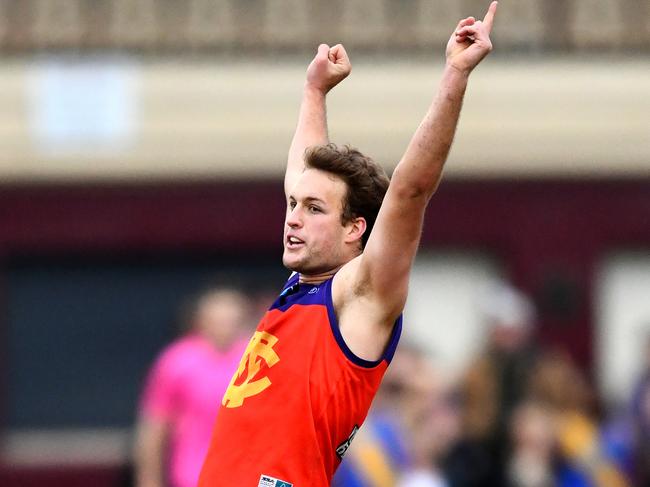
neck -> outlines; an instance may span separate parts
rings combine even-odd
[[[299,282],[302,284],[307,284],[314,285],[319,284],[333,277],[336,273],[342,266],[340,266],[322,273],[314,274],[299,274]]]
[[[349,257],[349,259],[344,261],[339,265],[329,270],[318,273],[309,274],[299,273],[299,283],[314,285],[319,284],[331,278],[345,265],[360,256],[362,252],[359,251]]]

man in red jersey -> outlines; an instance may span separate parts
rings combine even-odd
[[[469,17],[460,21],[446,47],[447,60],[438,93],[389,181],[379,166],[355,149],[328,144],[325,102],[326,94],[349,74],[351,66],[343,46],[321,45],[308,68],[297,129],[290,148],[285,179],[287,210],[285,221],[283,264],[295,273],[262,319],[223,398],[198,487],[236,486],[241,487],[324,487],[330,484],[331,478],[362,423],[399,339],[402,312],[406,299],[410,269],[417,250],[425,209],[439,182],[453,138],[470,73],[491,50],[490,34],[497,5],[493,1],[482,21]]]

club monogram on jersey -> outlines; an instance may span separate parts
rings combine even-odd
[[[236,408],[242,406],[246,398],[260,394],[272,384],[269,378],[265,376],[259,378],[255,378],[262,366],[262,359],[270,369],[281,360],[273,349],[274,345],[278,342],[278,338],[267,332],[257,330],[251,339],[243,355],[238,368],[233,377],[223,397],[222,405],[228,408]]]

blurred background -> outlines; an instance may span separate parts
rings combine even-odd
[[[183,333],[182,303],[208,285],[233,281],[247,290],[254,312],[243,328],[252,327],[288,275],[281,265],[283,215],[282,171],[297,115],[305,69],[320,42],[345,44],[353,64],[353,75],[329,95],[330,139],[358,147],[392,171],[434,93],[443,66],[445,42],[461,16],[482,16],[489,2],[474,0],[0,0],[0,486],[134,486],[134,427],[147,372],[161,350]],[[376,456],[378,437],[360,438],[339,481],[343,485],[650,485],[650,174],[650,4],[645,0],[501,0],[493,35],[495,52],[474,72],[443,184],[429,207],[405,317],[405,344],[368,424],[396,424],[406,450],[363,474],[364,448]]]

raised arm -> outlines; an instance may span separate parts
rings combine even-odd
[[[375,225],[358,265],[357,273],[357,287],[366,291],[375,303],[379,303],[389,319],[399,313],[405,304],[410,269],[418,246],[425,209],[441,178],[443,167],[450,149],[458,121],[464,95],[470,73],[492,49],[489,36],[498,2],[492,2],[482,22],[471,17],[461,20],[448,42],[446,52],[447,60],[437,94],[409,144],[405,153],[394,172]]]
[[[326,113],[326,94],[350,73],[351,65],[345,49],[339,44],[331,48],[325,44],[320,44],[316,55],[308,67],[299,114],[297,127],[290,146],[284,184],[286,195],[304,168],[303,154],[307,148],[314,145],[324,144],[328,142],[327,120]]]

